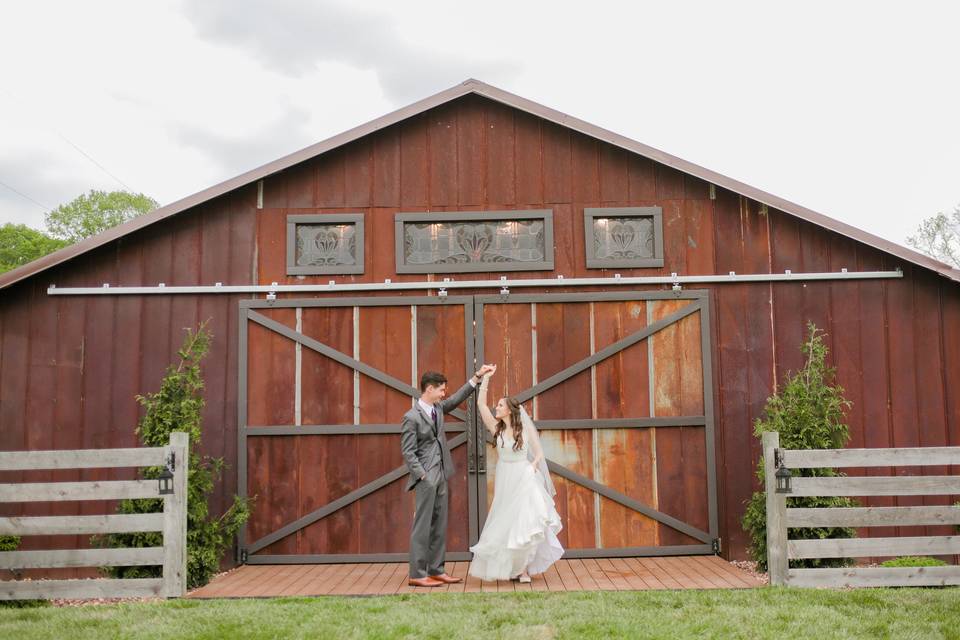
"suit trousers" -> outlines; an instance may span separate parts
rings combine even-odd
[[[446,549],[446,536],[448,513],[448,484],[441,463],[429,470],[425,478],[415,485],[415,511],[410,540],[409,577],[414,578],[422,578],[429,575],[438,575],[444,573],[444,560]]]

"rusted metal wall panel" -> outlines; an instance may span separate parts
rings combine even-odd
[[[47,299],[45,285],[154,284],[271,283],[325,283],[330,276],[286,277],[285,224],[288,213],[367,213],[366,273],[336,280],[346,282],[419,280],[422,276],[394,274],[393,214],[402,210],[553,208],[556,234],[556,272],[525,274],[521,277],[605,274],[584,268],[581,208],[589,206],[661,206],[664,212],[665,262],[663,269],[617,270],[626,275],[856,269],[891,269],[903,262],[772,209],[763,213],[757,203],[716,187],[714,200],[705,182],[476,95],[466,97],[369,135],[331,153],[263,178],[263,210],[256,211],[256,184],[225,196],[39,276],[37,282],[14,286],[0,297],[0,441],[2,448],[113,446],[129,443],[138,409],[130,395],[155,389],[182,336],[182,328],[209,317],[215,338],[205,367],[208,389],[206,450],[236,466],[237,302],[241,296],[216,296]],[[760,452],[751,429],[769,394],[802,364],[799,349],[808,318],[830,333],[831,359],[853,405],[849,416],[854,445],[871,446],[960,442],[958,330],[958,287],[917,268],[906,269],[903,281],[719,285],[712,292],[720,527],[726,553],[742,558],[747,542],[739,523],[744,501],[756,487],[752,472]],[[228,470],[210,506],[218,512],[236,489],[236,477]],[[576,406],[551,403],[564,419],[585,410],[580,392],[559,393]],[[602,538],[639,523],[605,524],[616,506],[601,502]],[[279,451],[252,452],[265,469],[284,462]],[[564,443],[583,452],[584,474],[592,474],[592,443]],[[35,393],[53,386],[57,402],[51,410]],[[593,501],[585,498],[576,519],[593,519]],[[575,527],[567,533],[585,544],[593,533]],[[611,319],[594,317],[596,329],[609,332]],[[37,425],[52,421],[57,425],[52,438]],[[545,310],[546,325],[566,326]],[[298,442],[301,461],[310,444]],[[312,544],[304,533],[297,548]],[[603,473],[618,474],[614,461]],[[893,503],[878,497],[872,504]]]
[[[254,211],[249,189],[209,203],[162,226],[135,233],[13,287],[0,297],[0,406],[0,447],[6,450],[102,448],[136,446],[135,428],[142,413],[134,395],[155,391],[183,338],[183,329],[209,317],[214,341],[203,368],[207,386],[203,451],[225,458],[232,469],[235,464],[235,453],[224,446],[235,438],[235,368],[230,370],[230,359],[235,357],[237,296],[197,296],[177,302],[168,296],[80,297],[50,297],[46,286],[98,286],[104,282],[123,285],[194,283],[208,279],[227,283],[250,282],[254,235]],[[44,504],[24,507],[3,507],[6,513],[69,515],[111,512],[114,502]],[[69,481],[131,478],[133,470],[99,470],[35,472],[37,480]],[[23,549],[89,547],[88,536],[32,536],[23,538]],[[236,488],[236,476],[228,469],[211,498],[211,511],[219,514]],[[90,570],[34,571],[36,576],[65,577],[89,574]]]

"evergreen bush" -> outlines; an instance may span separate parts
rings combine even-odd
[[[158,392],[136,397],[146,411],[135,430],[144,447],[161,447],[169,444],[170,434],[175,431],[187,432],[190,444],[187,483],[187,579],[188,589],[206,584],[218,569],[221,558],[241,526],[249,518],[252,501],[235,496],[230,508],[218,518],[210,518],[207,499],[224,467],[223,459],[200,455],[204,385],[200,365],[209,348],[210,334],[204,321],[195,332],[189,328],[183,345],[178,352],[179,363],[169,366]],[[162,546],[162,532],[99,535],[93,539],[98,546],[116,548]],[[124,514],[159,513],[163,508],[162,499],[134,499],[122,501],[117,512]],[[119,578],[160,577],[162,567],[112,567],[102,569],[109,576]],[[143,469],[141,477],[155,480],[162,470],[162,466]]]
[[[763,417],[755,420],[754,431],[756,437],[761,438],[764,431],[779,432],[780,447],[787,449],[820,449],[843,448],[849,440],[849,431],[845,421],[845,410],[852,404],[843,397],[843,388],[834,383],[835,369],[826,365],[827,348],[823,341],[824,334],[812,323],[807,323],[808,334],[801,349],[805,359],[804,367],[795,374],[788,373],[787,380],[780,391],[768,398]],[[749,500],[741,523],[751,538],[749,553],[762,571],[767,569],[765,491],[754,492]],[[814,528],[791,528],[789,539],[801,539],[850,538],[856,535],[855,529],[842,527],[818,527]],[[859,504],[854,499],[835,496],[787,497],[788,507],[850,507]],[[849,566],[853,561],[848,558],[790,560],[790,567],[826,567]],[[844,475],[833,469],[792,469],[793,477],[825,477]],[[764,463],[761,456],[756,473],[762,487],[764,484]]]

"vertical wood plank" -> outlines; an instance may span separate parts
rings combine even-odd
[[[573,133],[571,137],[571,167],[570,176],[572,201],[576,203],[591,204],[600,204],[600,185],[599,181],[600,173],[598,142],[593,138],[581,134]]]
[[[480,99],[474,96],[466,96],[457,101],[456,134],[457,190],[457,204],[462,205],[482,205],[486,200],[485,187],[486,183],[485,116]]]
[[[235,377],[235,372],[228,369],[229,351],[236,351],[236,343],[230,341],[230,318],[237,316],[230,295],[204,295],[197,300],[199,321],[207,321],[211,337],[210,350],[202,367],[205,389],[208,400],[203,411],[204,436],[202,446],[204,452],[227,460],[230,469],[236,469],[235,453],[227,458],[226,440],[235,438],[235,427],[227,421],[226,412],[228,405],[236,405],[236,396],[227,393],[228,377]],[[230,275],[232,198],[219,198],[203,211],[201,225],[201,257],[198,280],[205,283],[230,282]],[[233,492],[227,492],[225,486],[236,475],[226,470],[209,499],[210,512],[217,516],[225,510],[228,498]],[[123,428],[131,431],[136,422],[136,404],[131,395],[128,400],[132,410],[132,424]],[[124,370],[139,366],[139,342],[136,355],[130,356],[130,364],[120,366]],[[135,310],[137,314],[137,340],[142,339],[139,333],[140,300],[136,300]],[[118,304],[118,314],[122,313],[123,299]],[[121,326],[129,323],[118,315]]]
[[[365,137],[350,144],[344,149],[345,156],[344,199],[346,207],[368,207],[372,205],[373,175],[373,144],[370,137]]]
[[[516,193],[516,157],[514,123],[515,110],[488,100],[485,104],[486,123],[485,132],[486,142],[485,146],[486,202],[490,204],[491,208],[510,207],[517,202]]]
[[[781,586],[787,584],[788,561],[787,559],[786,498],[776,492],[774,451],[779,447],[779,434],[775,432],[765,432],[762,437],[765,474],[767,547],[768,553],[768,570],[771,586]]]
[[[46,294],[45,289],[36,278],[26,284],[31,291],[28,309],[30,318],[28,338],[29,342],[28,351],[29,357],[21,371],[26,378],[25,426],[26,446],[27,450],[48,450],[54,448],[54,435],[56,431],[55,414],[55,400],[58,395],[56,384],[57,378],[55,367],[57,350],[57,301]],[[38,515],[58,515],[65,510],[54,503],[31,505],[31,513]],[[47,482],[52,480],[53,471],[36,471],[23,474],[31,480],[37,482]],[[47,541],[42,548],[61,547],[62,543]]]
[[[568,203],[572,201],[571,186],[571,134],[570,130],[548,122],[541,122],[542,133],[543,199],[545,203]]]
[[[643,203],[653,203],[657,198],[657,164],[650,159],[631,154],[628,161],[628,186],[630,200],[636,205]]]
[[[307,515],[355,488],[351,468],[359,462],[353,457],[356,436],[314,436],[300,437],[299,516]],[[302,421],[304,425],[329,424],[354,424],[354,375],[351,369],[309,349],[302,349]],[[332,308],[303,308],[302,324],[304,334],[352,357],[354,341],[354,311],[352,307]],[[301,531],[298,552],[306,554],[325,554],[334,552],[334,541],[351,535],[352,510],[357,506],[352,505],[308,526]]]
[[[677,170],[662,164],[656,164],[656,198],[659,200],[682,200],[684,197],[684,174]]]
[[[164,543],[163,594],[167,597],[181,597],[186,593],[187,581],[187,550],[186,543],[187,521],[187,468],[189,449],[189,434],[182,432],[171,433],[169,445],[165,449],[165,457],[173,454],[174,466],[173,494],[164,496],[164,526],[163,537]]]
[[[917,337],[914,332],[916,311],[914,304],[916,273],[913,267],[904,266],[904,278],[886,281],[887,289],[886,309],[890,375],[888,393],[893,441],[891,447],[913,447],[920,446],[918,428],[918,395],[916,365]],[[920,505],[924,500],[918,496],[905,496],[896,498],[896,504],[902,506]],[[898,536],[923,536],[923,527],[898,527]],[[896,475],[914,475],[914,470],[898,467],[893,470]],[[929,360],[920,366],[935,366]]]
[[[373,139],[373,185],[372,190],[374,206],[389,207],[395,207],[399,205],[400,199],[400,135],[398,127],[391,127],[377,133]]]
[[[717,383],[719,394],[719,405],[717,414],[718,454],[718,469],[723,469],[718,478],[720,502],[719,511],[722,520],[721,533],[726,543],[726,547],[734,557],[742,557],[749,542],[739,522],[745,500],[754,489],[754,470],[756,462],[749,454],[753,445],[753,437],[746,425],[750,425],[748,409],[750,403],[747,322],[745,314],[748,285],[731,284],[715,288],[718,368]],[[735,194],[720,188],[715,201],[715,252],[717,273],[742,272],[743,259],[742,255],[741,198]]]
[[[113,380],[114,372],[113,365],[116,299],[105,296],[88,301],[85,319],[83,358],[83,419],[82,436],[83,448],[108,448],[112,416],[110,384],[104,382]],[[89,266],[88,277],[100,282],[116,282],[115,256],[107,249],[96,252]],[[106,501],[84,501],[79,509],[81,514],[107,513],[110,505]],[[88,469],[81,472],[81,480],[107,480],[110,472],[104,469]],[[163,354],[165,367],[170,361],[170,354]],[[168,325],[163,327],[162,332],[166,333],[170,330]]]
[[[287,197],[286,208],[308,208],[317,206],[316,197],[318,191],[317,182],[317,162],[312,159],[300,163],[284,171],[287,190]]]
[[[713,200],[684,200],[683,205],[683,217],[685,226],[686,260],[685,273],[694,275],[715,273],[713,228],[714,222]]]
[[[597,438],[601,474],[598,481],[657,509],[655,472],[652,443],[653,429],[604,429],[598,431]],[[598,419],[648,417],[650,413],[648,351],[646,340],[637,344],[596,365],[597,415]],[[657,526],[654,520],[602,497],[600,504],[601,540],[603,548],[657,545]],[[595,347],[600,350],[646,326],[646,302],[625,302],[594,303]]]
[[[343,149],[335,149],[318,158],[313,162],[316,172],[314,201],[317,207],[343,207],[345,203],[345,154]]]
[[[515,141],[516,203],[520,205],[532,205],[544,202],[543,177],[543,147],[541,137],[541,120],[525,113],[514,112]]]
[[[425,207],[428,203],[428,148],[427,125],[429,118],[428,114],[421,114],[410,119],[400,125],[400,149],[401,161],[400,184],[400,203],[402,207]]]
[[[609,204],[620,204],[629,200],[629,160],[631,154],[619,147],[609,144],[599,143],[599,192],[601,202]]]
[[[409,379],[412,363],[411,328],[412,313],[409,306],[361,308],[359,343],[361,361],[402,380]],[[412,514],[409,504],[412,495],[405,491],[406,476],[359,501],[360,553],[408,551],[410,525]],[[379,381],[360,375],[360,423],[398,424],[402,415],[411,408],[411,398],[385,386]],[[358,487],[390,471],[403,463],[400,453],[399,437],[394,435],[366,435],[359,438],[357,454]]]
[[[453,105],[446,105],[429,112],[428,136],[430,188],[429,193],[429,201],[431,206],[455,206],[457,202],[458,181],[457,172],[457,115]]]

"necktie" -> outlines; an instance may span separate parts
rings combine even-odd
[[[432,418],[435,428],[437,425],[437,413],[435,407],[432,410]]]

